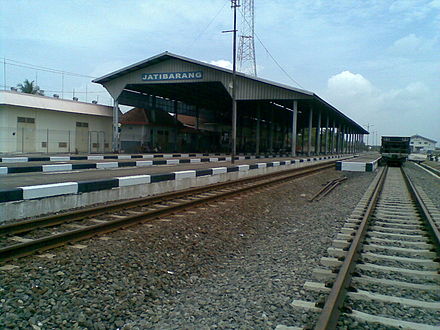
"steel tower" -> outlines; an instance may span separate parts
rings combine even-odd
[[[255,76],[257,76],[256,63],[255,51],[254,38],[254,0],[241,0],[241,11],[242,17],[240,27],[239,39],[238,60],[238,68],[241,72]]]

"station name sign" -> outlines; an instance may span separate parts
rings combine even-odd
[[[203,72],[201,71],[192,71],[188,72],[178,72],[156,73],[146,73],[142,74],[142,80],[145,81],[155,81],[176,80],[185,80],[202,79],[203,77]]]

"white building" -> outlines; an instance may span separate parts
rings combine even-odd
[[[435,150],[435,146],[437,142],[437,141],[427,138],[424,137],[416,134],[416,135],[411,136],[410,142],[411,152],[414,153],[427,153],[431,152]]]
[[[0,153],[30,153],[34,152],[43,153],[69,153],[106,152],[111,150],[112,130],[112,107],[37,95],[8,91],[0,91]]]

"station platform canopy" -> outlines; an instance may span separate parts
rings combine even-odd
[[[111,94],[116,104],[144,108],[157,107],[159,103],[169,104],[168,109],[170,113],[205,116],[205,121],[210,121],[214,126],[222,128],[231,127],[232,121],[232,70],[216,66],[200,61],[165,52],[93,80],[93,82],[101,84]],[[360,135],[368,133],[365,129],[314,93],[264,79],[236,72],[236,82],[237,122],[238,129],[245,127],[255,127],[258,120],[260,126],[269,125],[276,127],[280,131],[286,130],[292,132],[291,125],[292,111],[297,111],[295,132],[312,126],[316,128],[333,127],[347,133]]]

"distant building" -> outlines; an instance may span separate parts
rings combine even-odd
[[[411,136],[410,142],[411,152],[414,153],[430,153],[435,150],[435,146],[437,142],[437,141],[421,136],[416,134],[416,135]]]
[[[124,152],[137,153],[135,152],[172,151],[176,142],[177,132],[183,125],[167,112],[160,110],[153,110],[141,108],[134,108],[121,115],[120,119],[121,127],[120,140],[121,144],[121,148]]]
[[[107,152],[111,150],[112,132],[112,107],[89,103],[59,99],[57,95],[49,97],[12,91],[0,91],[0,153],[96,153]]]

